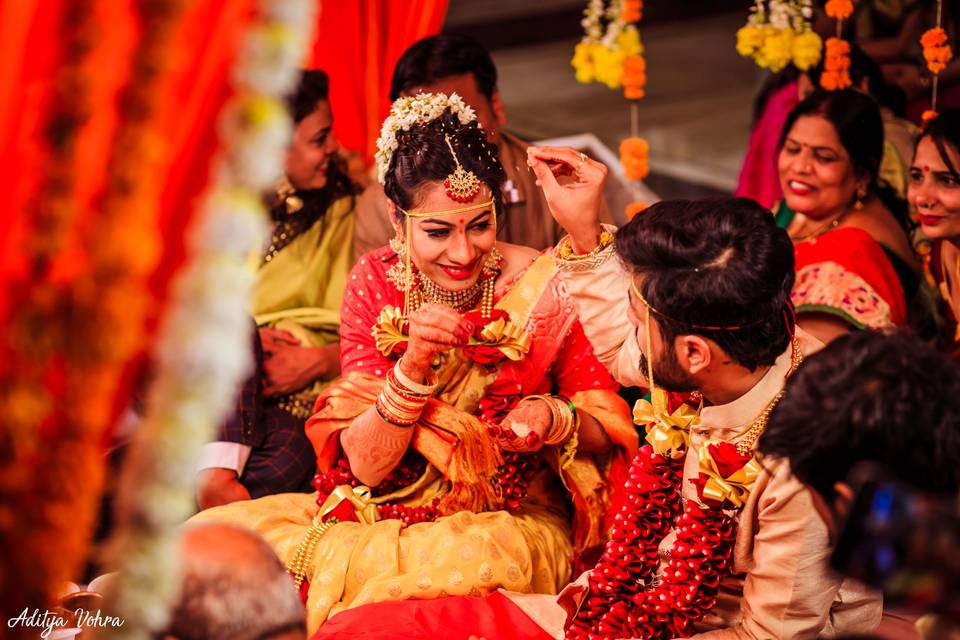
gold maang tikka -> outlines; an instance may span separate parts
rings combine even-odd
[[[449,149],[456,166],[454,172],[448,175],[443,184],[447,195],[451,200],[464,204],[470,202],[479,192],[481,183],[476,174],[463,168],[453,148],[449,135],[444,135],[445,141]]]

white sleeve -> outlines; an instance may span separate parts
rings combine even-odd
[[[641,353],[636,334],[636,329],[628,318],[629,299],[628,295],[630,276],[614,254],[613,247],[609,246],[592,259],[579,261],[563,260],[554,255],[555,261],[571,296],[577,304],[581,324],[599,359],[619,383],[629,386],[647,386],[646,378],[641,374],[639,364]]]
[[[196,469],[197,473],[207,468],[221,468],[235,470],[240,477],[252,451],[252,446],[231,442],[219,441],[205,444],[202,448]]]

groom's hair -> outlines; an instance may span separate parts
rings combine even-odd
[[[713,341],[739,364],[751,370],[772,364],[787,349],[794,322],[790,294],[794,281],[794,257],[792,244],[786,232],[778,228],[771,213],[752,200],[744,198],[717,198],[713,199],[660,201],[642,212],[616,234],[615,249],[621,260],[638,278],[638,284],[667,345],[672,345],[677,335],[697,334]]]

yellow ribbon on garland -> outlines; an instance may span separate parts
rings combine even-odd
[[[657,454],[676,456],[686,450],[689,445],[689,429],[699,422],[699,412],[685,403],[681,405],[671,414],[667,415],[667,396],[665,391],[655,387],[650,394],[652,402],[642,399],[636,402],[633,411],[633,418],[636,425],[646,427],[646,440]]]
[[[519,361],[530,351],[531,337],[518,325],[501,317],[485,325],[481,332],[482,339],[470,338],[467,346],[488,346],[498,350],[507,358],[514,361]],[[400,309],[393,306],[385,306],[381,311],[373,331],[377,351],[388,357],[397,345],[408,340],[408,336],[403,332],[404,316]]]
[[[761,466],[755,457],[750,459],[748,463],[728,477],[722,476],[709,450],[709,444],[717,444],[709,442],[698,447],[699,463],[699,473],[709,476],[702,490],[703,497],[720,503],[727,502],[737,509],[744,506],[748,498],[753,485],[760,474]]]
[[[323,522],[324,518],[338,507],[344,501],[350,502],[354,508],[359,521],[363,524],[372,524],[378,521],[377,507],[371,500],[371,490],[365,486],[352,487],[348,485],[338,485],[324,502],[315,518],[315,522]]]
[[[482,340],[470,339],[470,345],[485,345],[497,349],[507,358],[514,361],[519,361],[529,352],[531,341],[530,335],[517,325],[503,318],[499,318],[487,324],[481,331]]]

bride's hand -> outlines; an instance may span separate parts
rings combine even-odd
[[[417,382],[423,381],[436,355],[445,350],[466,345],[473,330],[472,324],[451,308],[438,304],[428,303],[422,305],[409,316],[409,338],[408,347],[400,362],[402,372]]]
[[[495,429],[498,441],[503,449],[513,451],[535,451],[541,448],[546,434],[552,424],[552,414],[546,403],[538,400],[523,402],[511,411]]]
[[[570,236],[572,247],[577,254],[588,253],[599,244],[601,231],[600,220],[602,205],[603,184],[607,173],[606,166],[571,148],[529,146],[527,150],[528,165],[532,168],[543,191],[552,215]],[[560,184],[556,177],[572,173],[574,179]]]

